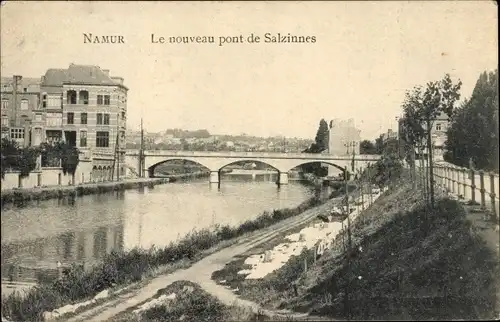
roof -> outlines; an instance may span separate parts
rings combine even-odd
[[[27,77],[23,77],[19,83],[18,87],[19,89],[31,87],[29,86],[39,86],[41,82],[41,79],[39,78]],[[13,82],[13,77],[1,77],[1,81],[2,87],[3,89],[3,85],[8,85],[12,86]]]
[[[50,69],[45,73],[42,86],[61,86],[64,84],[76,84],[99,85],[116,85],[126,87],[115,81],[105,72],[98,66],[88,65],[78,65],[72,64],[66,69]]]

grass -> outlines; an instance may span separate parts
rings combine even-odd
[[[2,313],[5,317],[17,321],[26,321],[41,320],[44,311],[50,311],[68,304],[90,299],[102,290],[125,285],[140,281],[153,271],[164,265],[173,265],[180,262],[199,260],[203,252],[222,243],[229,242],[236,237],[267,227],[282,220],[295,216],[321,203],[320,199],[312,198],[293,208],[265,212],[254,220],[248,220],[236,227],[220,226],[194,231],[178,241],[160,249],[154,248],[147,250],[135,249],[128,252],[113,252],[104,258],[102,262],[87,271],[76,265],[71,267],[64,279],[45,285],[40,285],[28,291],[25,296],[15,293],[2,299]]]
[[[188,281],[176,281],[158,292],[153,298],[156,299],[163,295],[167,295],[176,294],[176,298],[159,305],[138,313],[132,312],[146,302],[144,302],[124,312],[110,320],[112,322],[128,322],[151,321],[165,322],[170,321],[212,321],[216,322],[221,321],[297,321],[306,319],[299,319],[284,315],[271,315],[261,310],[255,312],[252,308],[239,306],[236,303],[231,305],[225,305],[216,298],[203,290],[199,285]]]
[[[310,271],[299,282],[302,294],[286,299],[280,306],[335,318],[370,319],[409,319],[413,320],[436,319],[486,319],[494,317],[496,294],[500,275],[497,256],[486,247],[480,237],[470,234],[470,223],[466,220],[464,208],[457,202],[447,199],[440,199],[435,208],[429,212],[422,206],[411,207],[409,202],[399,198],[394,198],[384,205],[386,212],[375,227],[368,221],[358,223],[355,245],[362,246],[363,251],[353,254],[351,267],[346,266],[345,253],[333,253],[320,261],[316,268]],[[349,306],[344,307],[345,287],[349,287]],[[408,197],[408,191],[399,190],[400,197]]]
[[[233,287],[238,287],[240,297],[254,301],[269,309],[286,309],[336,319],[404,319],[408,320],[441,319],[490,319],[495,316],[496,294],[500,278],[500,271],[496,254],[488,248],[479,236],[471,234],[470,223],[466,220],[464,209],[458,202],[444,198],[438,199],[435,209],[429,212],[419,202],[419,193],[414,191],[406,184],[385,193],[368,209],[364,211],[352,225],[352,238],[355,251],[351,253],[351,267],[346,266],[346,256],[342,244],[342,236],[338,237],[333,247],[315,262],[313,252],[304,250],[299,256],[292,257],[283,267],[260,280],[246,280],[236,274],[242,268],[243,258],[229,264],[221,271],[214,274],[214,280],[225,280]],[[349,290],[349,305],[344,307],[344,297],[347,286]],[[306,273],[303,266],[306,260],[308,264]]]
[[[283,232],[264,244],[255,247],[235,257],[236,259],[226,264],[224,268],[218,271],[212,272],[212,279],[219,284],[226,286],[230,286],[233,290],[237,288],[247,295],[247,298],[260,304],[266,305],[266,298],[261,297],[261,292],[252,292],[252,289],[254,280],[246,280],[246,275],[236,274],[241,270],[250,269],[251,265],[244,264],[245,259],[251,255],[262,254],[267,250],[271,250],[276,246],[285,242],[286,242],[285,237],[291,234],[298,233],[304,228],[316,223],[323,222],[315,217],[314,219],[313,219],[293,228]],[[304,252],[300,256],[291,258],[291,260],[295,261],[300,265],[290,265],[290,261],[285,267],[290,267],[290,271],[294,273],[300,273],[303,268],[303,261],[305,257],[307,257],[311,265],[314,261],[312,252]],[[260,288],[259,282],[257,280],[257,287]],[[289,283],[286,287],[289,288]],[[267,288],[267,285],[262,287]]]

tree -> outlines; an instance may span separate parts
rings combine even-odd
[[[323,150],[328,150],[329,146],[329,130],[327,122],[323,119],[321,119],[320,122],[319,126],[315,139],[315,141],[320,152],[325,151]]]
[[[39,149],[32,147],[25,147],[23,148],[18,146],[17,142],[4,138],[3,138],[1,142],[1,156],[2,162],[1,175],[3,180],[7,169],[18,171],[20,171],[20,177],[23,178],[28,176],[30,172],[36,169],[37,163],[37,159],[40,154]]]
[[[375,139],[375,148],[376,154],[382,154],[383,152],[384,145],[383,142],[383,138],[381,134],[379,137]]]
[[[383,145],[383,153],[381,154],[389,154],[394,156],[397,157],[399,156],[399,143],[397,139],[391,138],[387,140],[386,140]]]
[[[371,141],[367,140],[364,140],[360,142],[360,154],[377,154],[377,152],[375,144]]]
[[[498,70],[489,73],[485,72],[481,74],[477,82],[470,99],[465,101],[462,105],[453,115],[450,126],[448,127],[447,138],[445,145],[446,151],[444,156],[445,160],[460,166],[468,166],[471,159],[476,167],[481,169],[498,171],[498,155],[499,151],[498,122]]]
[[[74,178],[79,162],[79,151],[76,147],[72,146],[68,143],[59,141],[53,144],[44,143],[40,145],[39,150],[42,155],[42,164],[45,164],[47,166],[61,166],[64,175],[69,174],[72,176],[72,182],[75,182]]]
[[[460,97],[460,89],[462,84],[460,79],[457,84],[453,84],[449,74],[446,74],[442,80],[435,82],[429,82],[424,89],[421,87],[416,87],[412,92],[408,92],[406,96],[403,104],[405,124],[406,124],[405,131],[408,138],[413,141],[408,142],[413,146],[417,145],[421,153],[427,148],[427,162],[429,171],[428,176],[430,182],[424,184],[430,189],[430,205],[434,206],[434,198],[433,155],[432,129],[436,119],[439,115],[444,114],[451,118],[453,114],[454,106]],[[427,171],[425,173],[427,177]]]
[[[14,170],[19,163],[20,155],[20,150],[18,145],[16,141],[5,139],[7,138],[2,138],[1,143],[1,178],[3,179],[7,170],[9,169]]]
[[[315,138],[315,142],[313,142],[309,148],[302,152],[309,153],[320,153],[328,149],[329,137],[329,130],[327,122],[323,119],[321,119],[319,125]],[[313,173],[319,176],[324,176],[328,174],[328,170],[321,166],[321,163],[312,163],[301,166],[302,171],[308,173]]]

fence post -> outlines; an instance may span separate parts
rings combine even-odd
[[[485,206],[485,195],[484,178],[484,171],[482,170],[481,169],[479,173],[480,175],[480,187],[481,201],[481,205],[480,209],[484,211],[486,207]]]
[[[495,188],[495,175],[492,173],[490,173],[490,192],[491,210],[494,218],[495,218],[497,214],[496,212],[495,197],[496,199]]]
[[[457,184],[457,196],[460,196],[462,191],[461,186],[460,173],[460,169],[456,169],[455,176]]]
[[[317,255],[319,247],[319,243],[317,243],[314,248],[314,260],[313,264],[315,267],[317,259]]]
[[[475,196],[475,191],[476,187],[475,182],[475,171],[472,169],[470,169],[469,172],[471,179],[471,200],[474,205],[476,203]]]
[[[465,201],[467,198],[467,187],[468,187],[466,179],[466,169],[462,168],[461,171],[463,183],[463,195]]]
[[[365,208],[364,201],[364,189],[362,188],[361,198],[362,206],[362,210],[366,209]]]
[[[443,190],[444,188],[444,168],[445,167],[441,166],[439,171],[440,179],[440,189]]]
[[[447,184],[446,182],[446,187],[447,193],[450,193],[451,191],[451,183],[452,185],[451,178],[451,168],[449,167],[447,167],[446,180]]]
[[[437,178],[433,181],[441,188],[441,167],[437,165],[434,168],[434,176]]]
[[[455,187],[456,189],[456,184],[455,171],[456,169],[454,167],[452,168],[451,169],[450,177],[451,181],[451,191],[454,195],[456,192]]]

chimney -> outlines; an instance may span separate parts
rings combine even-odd
[[[121,77],[111,77],[112,80],[116,83],[123,85],[124,79]]]

